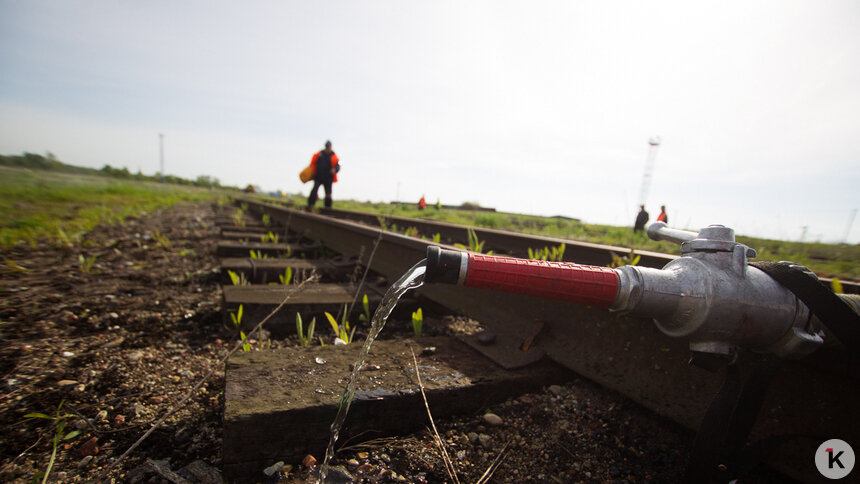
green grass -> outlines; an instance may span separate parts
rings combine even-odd
[[[651,240],[642,232],[634,233],[631,226],[615,226],[583,223],[575,220],[499,212],[470,211],[445,209],[438,211],[431,206],[422,211],[413,206],[346,200],[337,200],[334,208],[386,215],[439,221],[478,227],[497,229],[578,241],[632,248],[638,251],[652,251],[680,255],[680,247],[668,242]],[[787,260],[805,265],[821,276],[860,280],[860,245],[792,242],[748,237],[739,234],[736,240],[758,250],[758,255],[755,260],[779,261]],[[293,195],[290,199],[300,205],[305,205],[303,196]],[[431,238],[434,234],[421,234]]]
[[[163,208],[185,201],[214,199],[219,192],[191,186],[163,185],[157,183],[115,179],[106,177],[68,174],[0,166],[0,248],[6,249],[22,242],[34,246],[40,241],[60,245],[76,245],[82,237],[100,223],[121,223],[128,216]]]

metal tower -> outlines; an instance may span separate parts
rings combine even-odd
[[[656,159],[658,149],[661,141],[659,135],[658,137],[654,137],[649,140],[649,150],[642,181],[639,200],[641,205],[645,205],[650,187],[653,169]]]
[[[164,171],[164,148],[163,144],[164,134],[159,133],[159,147],[160,169],[160,175],[161,183],[164,183],[165,176]]]

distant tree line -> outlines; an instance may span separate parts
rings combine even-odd
[[[161,182],[160,172],[152,176],[143,174],[139,171],[133,175],[127,167],[117,168],[105,164],[100,170],[61,163],[52,153],[48,152],[46,156],[26,152],[21,155],[0,155],[0,165],[19,167],[31,169],[45,170],[66,173],[105,176],[121,179]],[[172,175],[164,175],[164,182],[173,184],[198,186],[203,187],[221,187],[219,179],[206,175],[200,175],[194,180],[186,179]]]

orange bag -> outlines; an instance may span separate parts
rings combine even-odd
[[[299,173],[299,177],[303,184],[313,179],[315,173],[313,172],[315,171],[311,165],[309,165]]]

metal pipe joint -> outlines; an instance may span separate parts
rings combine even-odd
[[[667,228],[663,222],[649,225],[648,234],[652,239],[672,241],[681,245],[683,256],[669,263],[662,269],[626,266],[617,269],[620,280],[618,297],[610,308],[633,315],[653,318],[659,329],[667,335],[689,339],[692,351],[729,355],[737,345],[757,351],[773,353],[782,357],[803,357],[823,344],[823,334],[816,319],[812,318],[809,309],[792,293],[759,269],[748,265],[747,258],[755,256],[755,250],[736,242],[733,229],[717,225],[704,228],[697,233]]]

